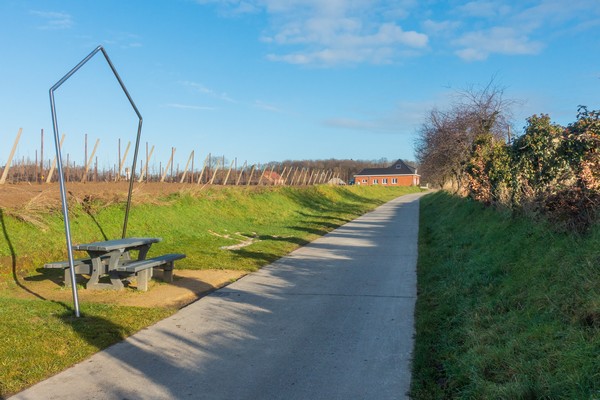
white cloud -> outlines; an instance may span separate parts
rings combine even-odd
[[[71,15],[67,13],[61,12],[38,11],[32,10],[30,13],[39,17],[44,20],[44,24],[39,26],[38,25],[38,29],[47,30],[55,30],[68,29],[72,27],[74,23]]]
[[[377,64],[393,62],[408,56],[407,49],[423,51],[428,45],[428,36],[423,33],[403,28],[397,21],[402,18],[406,18],[417,4],[414,0],[388,1],[384,0],[197,0],[201,4],[216,4],[223,8],[237,10],[244,4],[250,4],[255,7],[245,7],[251,10],[262,9],[267,13],[268,25],[261,38],[263,42],[278,47],[267,56],[268,60],[299,64],[314,64],[325,66],[344,64],[371,63]]]
[[[512,28],[500,27],[495,27],[488,30],[469,32],[454,41],[454,44],[461,48],[456,53],[458,56],[467,61],[474,61],[485,60],[491,54],[516,55],[529,55],[538,54],[544,47],[543,43],[530,40],[527,35]]]

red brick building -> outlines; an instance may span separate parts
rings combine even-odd
[[[364,169],[354,176],[356,185],[372,185],[395,186],[418,186],[420,183],[420,175],[417,174],[417,169],[408,165],[401,160],[398,160],[388,168],[366,168]]]

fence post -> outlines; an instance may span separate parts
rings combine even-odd
[[[52,163],[46,182],[46,183],[50,183],[52,179],[53,174],[56,166],[56,156],[55,156]],[[61,138],[61,140],[59,146],[62,150],[62,146],[65,138],[65,134],[63,134]]]
[[[207,159],[209,157],[205,158],[202,169],[201,170],[200,174],[198,178],[197,184],[200,184],[202,180],[204,172],[206,167]]]
[[[231,163],[230,168],[226,176],[225,180],[223,184],[223,186],[226,186],[230,175],[233,167],[234,163],[235,160],[234,159]]]
[[[212,185],[215,179],[220,166],[219,163],[219,161],[221,160],[217,159],[217,163],[211,179],[209,183],[209,185]]]
[[[98,138],[97,140],[94,147],[89,159],[87,159],[87,134],[86,137],[86,156],[87,162],[85,168],[85,169],[81,182],[86,182],[87,180],[87,175],[92,162],[100,140]]]
[[[152,155],[154,149],[154,145],[153,145],[149,153],[147,151],[147,154],[145,168],[142,169],[142,172],[138,181],[140,183],[143,181],[144,177],[145,174],[147,179],[148,177],[148,167],[150,158]]]
[[[243,175],[243,173],[245,169],[247,164],[247,160],[246,160],[243,165],[242,170],[241,170],[237,180],[236,182],[236,186],[239,185],[241,179]]]
[[[193,158],[194,154],[194,153],[193,149],[189,157],[184,171],[182,177],[180,181],[180,183],[183,183],[185,179],[188,169],[190,163]]]
[[[172,151],[171,156],[166,166],[163,174],[161,178],[160,182],[164,182],[164,181],[169,170],[169,167],[171,164],[172,163],[175,152],[175,148],[172,148]]]
[[[250,175],[248,179],[247,186],[250,186],[251,181],[256,165],[253,165],[251,170]]]
[[[131,143],[129,140],[128,143],[126,147],[126,149],[122,158],[122,159],[119,160],[119,169],[118,174],[116,178],[117,181],[120,180],[121,175],[124,164],[130,147]]]
[[[6,164],[1,178],[0,179],[0,184],[4,184],[8,175],[8,171],[9,171],[12,160],[22,133],[22,128],[20,128],[17,135],[12,149]]]

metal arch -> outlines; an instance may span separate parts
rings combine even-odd
[[[74,268],[73,250],[72,245],[65,185],[64,179],[59,135],[54,96],[54,92],[97,53],[101,51],[103,55],[131,105],[139,119],[136,141],[129,185],[128,195],[123,226],[122,237],[125,238],[127,229],[128,217],[131,204],[133,185],[135,178],[135,170],[137,159],[143,119],[141,115],[129,93],[105,50],[102,46],[99,46],[88,55],[54,85],[49,90],[54,137],[57,159],[57,167],[65,229],[69,265],[71,273],[71,285],[73,296],[75,313],[76,317],[80,317],[79,303]]]

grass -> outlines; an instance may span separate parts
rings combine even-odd
[[[514,217],[507,213],[483,207],[479,203],[440,192],[422,199],[421,208],[416,325],[417,332],[413,366],[412,396],[416,399],[600,399],[600,226],[585,237],[554,233],[544,223]]]
[[[321,186],[305,188],[269,188],[249,191],[241,188],[222,188],[205,190],[199,193],[181,192],[147,203],[135,204],[131,211],[128,229],[128,236],[156,236],[164,238],[162,242],[153,246],[151,255],[170,252],[183,252],[188,256],[176,266],[190,269],[217,268],[253,271],[391,199],[419,189],[411,188],[356,187],[337,187]],[[14,210],[7,212],[0,209],[0,341],[0,399],[66,368],[98,351],[173,313],[171,309],[153,309],[85,303],[81,305],[83,318],[74,319],[70,304],[36,300],[22,300],[11,298],[3,287],[13,286],[21,278],[54,273],[39,268],[46,262],[66,259],[63,221],[59,212],[38,214],[21,219]],[[72,235],[74,243],[120,238],[123,210],[121,205],[91,202],[72,206],[70,214]],[[253,243],[237,250],[220,249],[250,239]]]

